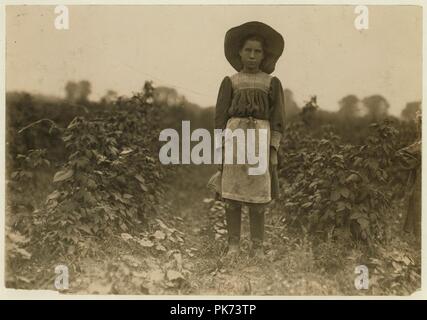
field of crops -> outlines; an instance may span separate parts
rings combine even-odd
[[[64,293],[186,294],[361,295],[409,295],[420,287],[421,258],[417,234],[404,232],[403,227],[412,186],[407,183],[413,171],[403,167],[397,151],[415,141],[417,133],[415,124],[392,117],[349,119],[340,115],[318,111],[307,106],[287,119],[286,132],[279,154],[280,198],[268,208],[266,223],[266,261],[253,261],[243,254],[240,260],[228,263],[220,259],[226,247],[226,232],[223,203],[214,200],[205,185],[215,168],[209,165],[165,166],[159,162],[159,133],[164,128],[179,128],[182,120],[191,120],[193,128],[202,127],[212,130],[214,110],[185,105],[169,106],[153,99],[153,88],[147,82],[144,89],[130,98],[121,97],[114,102],[90,103],[71,103],[64,100],[41,101],[28,94],[10,94],[7,98],[7,269],[7,287],[30,289],[55,289],[55,265],[66,265],[70,271],[69,287]],[[366,265],[369,271],[369,289],[355,289],[355,266]],[[243,249],[248,250],[247,222],[245,214]]]

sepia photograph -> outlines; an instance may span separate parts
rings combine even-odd
[[[423,6],[390,3],[386,5],[300,5],[280,4],[150,5],[144,4],[122,5],[5,5],[5,102],[4,247],[4,287],[24,292],[47,290],[64,296],[91,295],[173,296],[286,297],[367,297],[413,296],[421,291],[422,250],[421,199],[421,151],[423,76]],[[177,305],[169,314],[207,313]]]

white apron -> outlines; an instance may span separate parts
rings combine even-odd
[[[239,128],[244,130],[245,144],[238,144],[236,138],[231,139],[233,147],[233,160],[232,164],[224,163],[222,171],[221,194],[223,198],[250,203],[267,203],[271,201],[271,179],[269,170],[270,144],[270,124],[268,120],[255,119],[251,118],[243,118],[233,117],[227,121],[226,129],[234,130]],[[263,156],[265,161],[265,172],[263,167],[259,168],[262,174],[250,175],[248,169],[260,167],[259,163],[249,164],[247,156],[245,159],[245,164],[238,164],[238,154],[242,155],[246,155],[248,137],[248,133],[247,129],[255,129],[255,143],[254,150],[256,156]],[[266,145],[260,143],[260,138],[258,129],[265,129],[267,133]],[[225,158],[227,155],[227,146],[223,150]]]

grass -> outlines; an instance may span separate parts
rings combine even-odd
[[[73,294],[141,294],[178,295],[254,295],[293,296],[306,295],[310,296],[339,295],[409,295],[420,287],[421,260],[420,251],[409,236],[399,231],[403,207],[397,204],[390,214],[395,218],[390,225],[391,236],[387,242],[376,245],[370,252],[361,244],[349,244],[332,241],[316,242],[308,235],[287,227],[286,223],[281,222],[283,215],[280,210],[271,210],[266,217],[266,258],[262,260],[249,258],[249,227],[247,211],[243,213],[242,252],[238,259],[228,260],[223,257],[226,247],[226,236],[223,206],[219,203],[214,203],[205,187],[213,168],[192,166],[179,168],[178,176],[170,177],[168,192],[157,216],[170,228],[174,228],[182,234],[183,243],[172,237],[157,241],[165,248],[144,247],[132,240],[122,238],[119,234],[110,239],[99,239],[89,244],[94,248],[92,256],[79,256],[50,257],[33,255],[32,259],[23,261],[12,270],[8,269],[9,286],[27,289],[53,289],[55,264],[64,264],[70,267],[70,288],[64,293]],[[355,289],[355,268],[359,265],[367,265],[369,272],[370,285],[368,290]],[[154,221],[147,231],[152,235],[162,227]]]

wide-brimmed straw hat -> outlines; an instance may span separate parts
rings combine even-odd
[[[284,49],[284,40],[281,34],[268,25],[258,21],[251,21],[228,30],[225,36],[224,49],[225,55],[230,64],[238,71],[241,71],[243,67],[239,53],[240,48],[244,40],[250,36],[255,35],[262,37],[265,41],[264,55],[265,56],[260,66],[261,70],[269,74],[273,72],[276,64]]]

